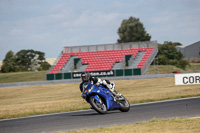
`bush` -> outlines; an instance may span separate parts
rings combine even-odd
[[[40,67],[36,70],[41,71],[42,71],[42,67]]]
[[[49,70],[49,69],[51,66],[48,62],[44,61],[46,62],[41,62],[41,66],[42,70]]]
[[[160,55],[159,54],[158,59],[159,64],[166,65],[170,64],[169,63],[169,59],[164,55]]]
[[[179,43],[166,42],[163,44],[159,44],[158,47],[159,51],[158,49],[158,64],[161,65],[172,65],[178,67],[182,69],[185,69],[187,65],[189,65],[188,61],[184,60],[183,57],[182,53],[176,49],[177,44],[178,45],[182,45]]]
[[[181,59],[183,60],[179,60],[176,65],[176,66],[185,70],[186,66],[189,65],[188,61]]]

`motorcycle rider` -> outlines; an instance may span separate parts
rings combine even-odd
[[[89,76],[86,72],[81,74],[82,83],[80,84],[80,88],[79,86],[81,92],[83,92],[84,85],[83,87],[84,83],[89,82]]]
[[[81,74],[82,83],[80,85],[80,90],[82,93],[83,89],[83,84],[86,82],[90,82],[94,85],[97,86],[102,85],[109,89],[113,94],[114,96],[118,97],[117,98],[121,96],[121,94],[116,91],[115,88],[115,84],[113,83],[111,84],[109,80],[103,80],[99,78],[91,76],[91,74],[85,72]],[[114,97],[113,97],[115,101],[117,99]]]

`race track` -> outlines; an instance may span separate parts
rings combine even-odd
[[[51,114],[47,115],[33,116],[25,118],[21,118],[5,120],[0,120],[0,133],[31,133],[48,132],[63,131],[79,129],[86,128],[92,128],[109,126],[123,124],[127,124],[145,121],[151,120],[153,118],[162,119],[178,117],[200,117],[200,97],[192,97],[194,98],[189,98],[174,100],[170,100],[159,102],[155,102],[142,104],[138,104],[132,105],[130,111],[126,113],[123,113],[119,111],[112,111],[105,115],[100,115],[93,110],[76,111],[72,112],[64,113]]]

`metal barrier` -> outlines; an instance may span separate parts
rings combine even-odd
[[[56,80],[40,81],[24,82],[8,83],[2,83],[0,84],[0,88],[9,87],[15,87],[32,86],[49,85],[61,84],[76,83],[80,83],[81,81],[80,77],[78,80],[78,78],[76,79],[70,79],[60,80]],[[140,79],[144,79],[159,78],[174,77],[174,74],[156,74],[152,75],[146,75],[130,76],[122,76],[110,77],[106,77],[106,79],[111,80],[123,80]]]

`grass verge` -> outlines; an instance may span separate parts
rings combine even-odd
[[[48,85],[40,86],[20,87],[0,88],[0,119],[3,119],[19,117],[23,117],[31,115],[43,114],[59,112],[73,111],[74,110],[89,109],[89,105],[81,98],[81,94],[79,88],[79,83],[74,83],[72,84]],[[175,86],[174,80],[173,76],[169,78],[151,79],[120,80],[114,81],[116,85],[116,90],[123,94],[129,101],[131,103],[140,103],[153,101],[157,101],[167,99],[174,99],[187,97],[200,96],[200,85],[191,85]]]
[[[103,128],[89,129],[85,129],[77,131],[69,131],[65,133],[106,133],[104,132],[112,133],[199,133],[200,131],[200,118],[191,119],[187,118],[173,118],[175,119],[162,120],[152,119],[151,121],[138,123],[134,124],[124,125],[108,127]],[[58,132],[56,133],[60,133],[62,132]]]
[[[4,73],[0,73],[0,83],[7,83],[18,82],[22,82],[37,81],[41,81],[46,80],[46,71],[40,71],[36,72],[20,72]]]
[[[153,65],[150,66],[148,70],[148,74],[161,74],[172,73],[176,71],[176,72],[187,73],[196,72],[200,72],[200,63],[192,63],[188,66],[187,66],[185,70],[182,69],[175,66],[169,65],[158,65],[157,67]]]

